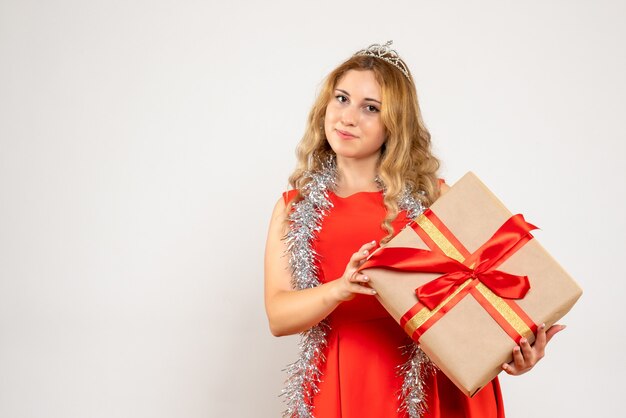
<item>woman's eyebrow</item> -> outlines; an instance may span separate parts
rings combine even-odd
[[[372,101],[377,103],[381,105],[383,104],[378,100],[371,98],[365,98],[364,100],[368,101]],[[340,89],[334,89],[336,90],[343,93],[347,96],[350,97],[350,95],[347,91]]]

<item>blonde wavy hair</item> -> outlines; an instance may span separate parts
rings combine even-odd
[[[291,205],[302,198],[302,189],[311,180],[305,173],[320,170],[324,161],[334,154],[325,136],[324,121],[327,105],[334,96],[334,90],[338,82],[345,73],[350,70],[372,71],[382,90],[381,118],[384,126],[386,138],[378,164],[378,175],[386,188],[384,202],[387,209],[387,215],[381,225],[388,233],[381,242],[386,243],[393,237],[394,231],[392,223],[397,217],[399,210],[397,201],[404,188],[408,187],[425,206],[432,204],[440,195],[437,174],[440,164],[431,151],[431,136],[424,124],[420,110],[415,86],[412,76],[407,77],[394,66],[380,59],[370,56],[354,55],[340,65],[327,76],[309,114],[305,133],[296,149],[297,163],[296,168],[289,178],[289,184],[299,192],[291,201],[287,209],[290,210]],[[418,193],[421,189],[425,194]]]

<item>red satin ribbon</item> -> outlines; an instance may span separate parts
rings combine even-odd
[[[431,310],[438,305],[461,284],[470,278],[476,278],[500,297],[510,299],[520,299],[524,297],[530,288],[528,277],[509,274],[495,269],[499,265],[522,245],[533,237],[529,232],[537,227],[525,221],[522,214],[517,214],[509,218],[493,235],[490,239],[462,263],[438,251],[409,248],[383,248],[377,252],[358,269],[375,268],[375,267],[401,271],[441,273],[445,274],[416,289],[416,294],[420,302]]]

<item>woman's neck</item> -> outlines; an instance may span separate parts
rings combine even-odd
[[[342,194],[350,194],[363,191],[375,191],[379,189],[375,180],[377,172],[378,155],[374,155],[373,158],[361,159],[354,159],[337,156],[337,168],[338,174],[337,187],[337,191]]]

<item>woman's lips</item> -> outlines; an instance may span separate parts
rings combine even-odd
[[[336,130],[336,131],[341,138],[346,139],[351,139],[356,138],[355,136],[351,134],[344,131],[338,130]]]

